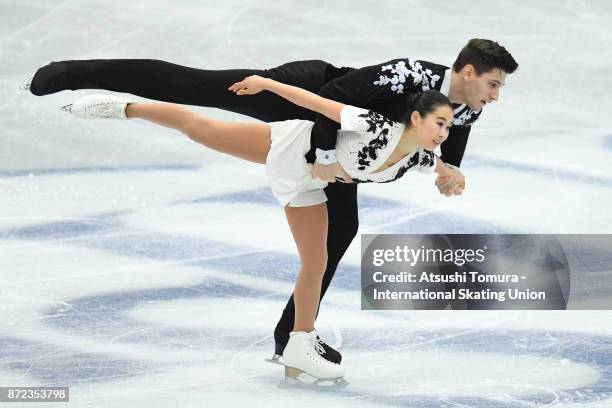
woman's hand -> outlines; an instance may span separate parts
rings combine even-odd
[[[347,183],[352,183],[352,178],[345,171],[338,162],[328,165],[324,165],[320,163],[315,162],[312,169],[312,176],[323,181],[330,182],[335,182],[337,177],[341,178]]]
[[[444,175],[440,175],[436,180],[435,184],[438,188],[440,193],[448,197],[455,195],[461,195],[465,187],[465,178],[461,172],[457,170],[451,170]]]
[[[266,89],[265,85],[271,79],[267,78],[256,75],[252,75],[245,78],[241,81],[235,83],[227,89],[239,95],[251,95],[256,94]]]
[[[465,177],[460,171],[458,167],[447,164],[438,158],[436,165],[435,171],[438,175],[435,184],[441,194],[449,197],[453,195],[461,195],[465,188]]]

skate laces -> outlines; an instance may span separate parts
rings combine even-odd
[[[88,114],[93,115],[97,114],[103,117],[110,117],[114,115],[116,109],[113,101],[103,101],[92,105],[88,107]]]
[[[324,342],[323,341],[320,337],[317,336],[312,339],[313,346],[319,355],[321,355],[325,354],[325,350],[323,346]]]

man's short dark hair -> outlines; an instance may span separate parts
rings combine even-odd
[[[465,66],[469,64],[473,65],[478,75],[488,72],[494,69],[499,69],[509,74],[515,72],[518,67],[517,63],[509,52],[502,46],[496,42],[485,39],[471,39],[466,46],[462,49],[453,65],[453,71],[458,72]]]

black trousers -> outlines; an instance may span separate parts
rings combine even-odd
[[[292,119],[306,119],[314,121],[315,115],[312,111],[299,107],[269,91],[246,97],[238,97],[227,89],[232,84],[250,75],[264,76],[317,93],[325,83],[348,72],[351,68],[337,68],[323,61],[316,60],[292,62],[268,70],[246,69],[218,70],[201,70],[157,60],[77,60],[67,61],[67,86],[71,89],[101,89],[132,94],[151,99],[181,104],[213,107],[242,114],[268,122]],[[332,280],[339,262],[356,234],[358,229],[357,184],[329,183],[325,191],[328,198],[327,205],[329,223],[327,244],[328,262],[322,283],[321,298],[324,296]],[[289,338],[289,332],[293,330],[295,309],[294,300],[292,294],[274,331],[277,352],[282,352]]]

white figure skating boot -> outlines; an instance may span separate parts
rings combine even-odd
[[[95,94],[91,95],[87,95],[80,98],[73,103],[62,107],[61,110],[66,111],[75,116],[86,119],[104,119],[108,118],[127,119],[125,112],[127,105],[130,101],[120,97],[112,95],[104,95]]]
[[[285,366],[285,378],[287,382],[296,381],[303,382],[298,378],[304,373],[315,378],[314,383],[330,382],[334,385],[347,385],[346,381],[343,379],[344,371],[344,367],[340,364],[334,363],[321,356],[325,352],[315,330],[308,332],[291,332],[289,341],[284,350],[283,357],[283,362]]]

